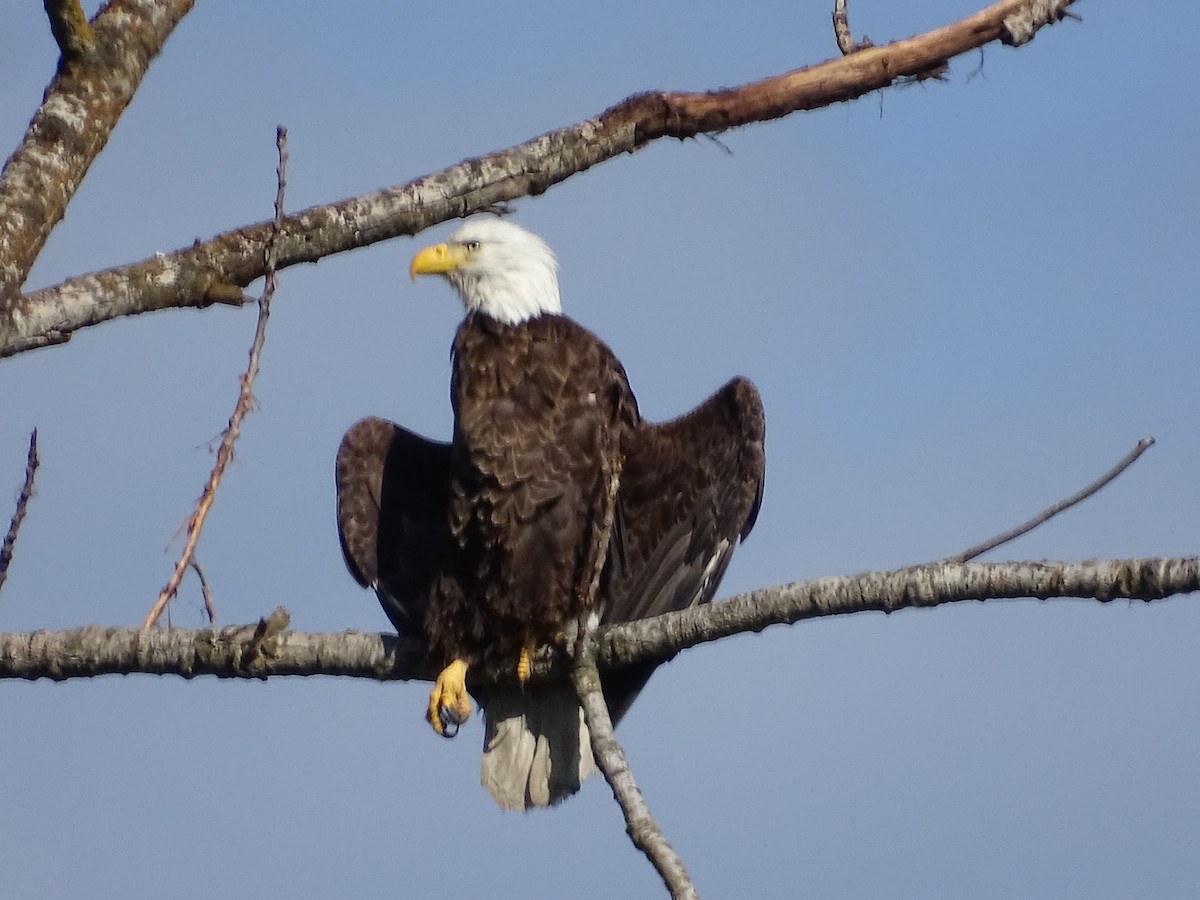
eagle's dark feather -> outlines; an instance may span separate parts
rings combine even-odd
[[[512,326],[478,313],[467,316],[456,334],[451,395],[456,420],[450,467],[449,514],[451,541],[447,562],[434,580],[425,625],[431,645],[437,657],[475,661],[490,653],[515,657],[523,646],[544,644],[591,609],[588,587],[607,550],[599,536],[612,480],[619,478],[623,449],[637,432],[638,412],[622,367],[605,345],[567,317],[546,314]]]
[[[370,416],[354,424],[343,437],[336,460],[337,516],[340,543],[348,569],[360,585],[374,589],[389,620],[401,636],[422,636],[430,587],[439,569],[448,534],[447,506],[449,493],[450,444],[427,440],[389,421]]]
[[[751,382],[737,377],[688,414],[663,424],[641,423],[626,453],[618,498],[617,526],[609,555],[613,573],[602,600],[602,622],[633,621],[711,601],[726,570],[737,542],[751,532],[761,504],[765,470],[765,418],[759,394]],[[613,722],[619,720],[659,663],[649,663],[605,672],[602,679]]]
[[[628,621],[711,601],[738,540],[750,532],[761,501],[764,470],[764,416],[758,393],[749,381],[736,378],[689,414],[660,425],[642,422],[622,366],[600,340],[564,315],[543,315],[512,326],[475,313],[464,320],[455,339],[452,396],[456,424],[453,444],[428,441],[382,419],[364,419],[346,432],[337,459],[339,533],[348,566],[361,585],[374,587],[391,621],[402,634],[424,631],[437,658],[477,660],[490,653],[514,657],[524,643],[547,643],[569,623],[591,611],[581,606],[588,574],[596,564],[604,566],[594,606],[602,623]],[[651,664],[604,673],[605,693],[615,719],[620,717],[657,665]],[[607,479],[619,479],[608,547],[595,547]]]

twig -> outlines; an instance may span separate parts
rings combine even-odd
[[[946,561],[963,563],[971,560],[1019,537],[1033,530],[1053,517],[1088,498],[1100,490],[1120,475],[1140,457],[1156,441],[1152,436],[1141,440],[1114,466],[1099,478],[1078,492],[1046,509],[1023,524],[972,547],[957,556],[951,557]]]
[[[14,547],[21,525],[26,514],[27,505],[34,492],[36,471],[40,463],[38,452],[37,429],[35,428],[31,433],[23,486],[18,496],[16,507],[8,530],[0,547],[0,590],[5,583]]]
[[[215,621],[215,608],[211,591],[204,572],[197,560],[193,557],[189,564],[196,574],[199,580],[206,613],[210,624]]]
[[[856,43],[853,38],[848,19],[847,0],[836,0],[833,15],[833,25],[836,41],[841,54],[846,55],[875,46],[871,40],[864,35],[862,41]]]
[[[277,191],[275,201],[275,229],[264,248],[266,281],[263,294],[259,302],[259,314],[246,372],[242,376],[237,403],[225,429],[217,455],[217,460],[195,509],[189,518],[186,527],[187,536],[183,552],[169,580],[142,625],[143,630],[155,625],[163,610],[176,594],[183,577],[192,560],[199,537],[224,471],[231,459],[242,421],[253,405],[252,387],[259,370],[271,300],[276,288],[276,237],[283,219],[283,206],[286,181],[286,129],[279,125],[276,138],[279,160],[277,168]]]
[[[633,842],[647,857],[665,883],[673,898],[698,898],[697,893],[681,859],[668,842],[650,812],[629,768],[622,748],[615,739],[595,660],[595,641],[586,637],[577,648],[572,677],[583,708],[595,760],[613,792],[625,818],[627,832]]]

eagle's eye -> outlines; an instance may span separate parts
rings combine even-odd
[[[480,248],[480,242],[476,240],[465,241],[463,245],[467,252],[474,253]]]

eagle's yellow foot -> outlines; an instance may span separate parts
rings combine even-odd
[[[536,650],[536,645],[532,644],[526,644],[521,649],[516,669],[516,673],[519,683],[523,686],[530,677],[532,672],[532,659],[533,655]]]
[[[472,706],[465,685],[465,681],[468,665],[464,660],[456,659],[446,666],[439,675],[431,693],[426,718],[438,734],[450,738],[455,736],[460,725],[468,720],[472,712]]]

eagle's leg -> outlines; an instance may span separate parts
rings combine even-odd
[[[468,720],[472,711],[470,699],[465,686],[465,680],[468,667],[467,662],[461,659],[454,659],[438,676],[431,694],[426,718],[438,734],[447,737],[455,737],[460,725]]]
[[[531,675],[532,671],[532,659],[537,645],[532,643],[528,643],[522,646],[518,660],[516,670],[516,674],[519,682],[522,686],[527,682]]]

